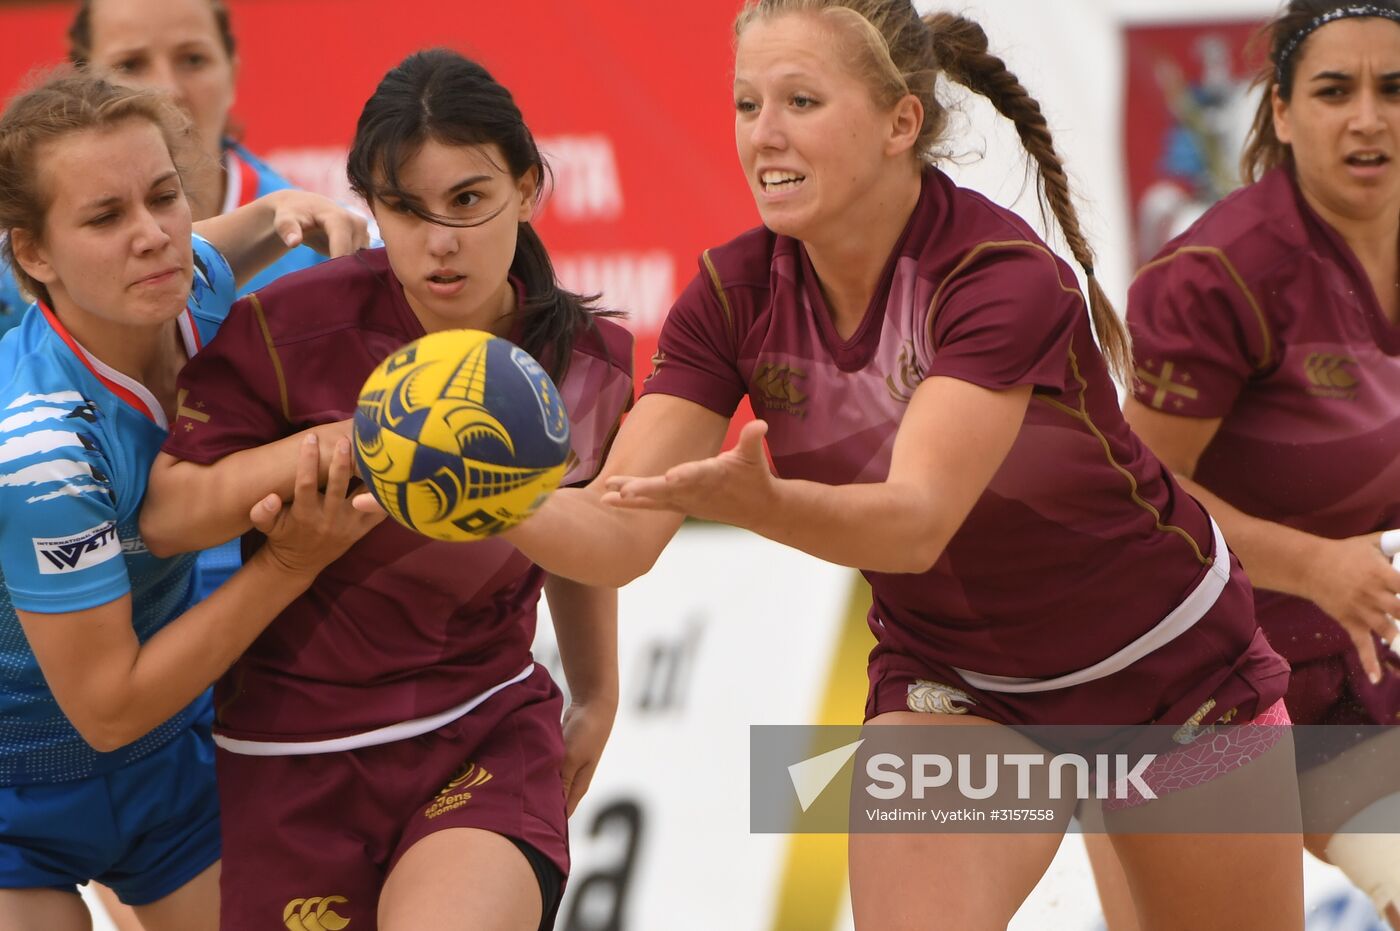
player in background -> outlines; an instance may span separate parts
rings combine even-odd
[[[501,537],[470,543],[438,542],[386,521],[321,573],[306,595],[292,603],[216,687],[219,788],[224,811],[223,928],[274,927],[287,916],[332,913],[355,929],[472,927],[526,931],[552,927],[568,866],[565,818],[585,788],[610,730],[617,706],[616,591],[547,576]],[[596,473],[632,392],[630,335],[578,296],[559,289],[545,248],[530,224],[545,172],[533,138],[509,92],[480,66],[449,50],[413,54],[386,75],[363,108],[349,160],[349,180],[372,207],[386,246],[286,277],[238,304],[217,339],[180,376],[186,405],[153,471],[142,532],[157,551],[189,550],[251,529],[247,511],[270,478],[286,481],[291,469],[264,445],[309,428],[338,427],[345,435],[365,377],[400,346],[429,332],[466,326],[509,338],[538,358],[555,379],[570,416],[572,462],[565,483],[585,482]],[[541,587],[549,599],[572,699],[565,713],[559,690],[530,654]]]
[[[646,571],[686,515],[733,524],[865,573],[874,590],[868,721],[878,724],[1000,727],[1007,724],[1281,722],[1287,666],[1267,645],[1253,618],[1251,589],[1209,518],[1125,426],[1110,373],[1131,365],[1127,338],[1093,276],[1093,261],[1039,105],[994,55],[980,26],[952,14],[920,16],[907,0],[759,0],[739,15],[734,76],[738,156],[765,225],[709,252],[665,323],[656,367],[600,475],[586,490],[561,490],[507,537],[556,575],[618,586]],[[1062,838],[1055,832],[1023,835],[853,834],[850,840],[852,905],[857,927],[887,931],[928,927],[1004,928],[1051,860]],[[1165,929],[1302,928],[1301,838],[1284,834],[1118,837],[1140,907]],[[933,90],[939,74],[982,95],[1014,123],[1072,252],[1089,277],[1088,307],[1073,274],[1018,216],[952,184],[932,163],[949,121]],[[1297,805],[1291,762],[1222,760],[1245,785]],[[717,456],[730,417],[746,392],[761,420],[745,427],[736,448]],[[776,473],[770,472],[761,445],[766,434]]]
[[[189,160],[186,185],[195,221],[229,212],[269,193],[288,188],[292,185],[238,142],[230,117],[239,65],[236,40],[225,0],[80,0],[69,30],[69,59],[76,65],[98,70],[116,82],[155,88],[169,93],[193,121],[203,158]],[[324,257],[303,245],[289,251],[240,286],[240,293],[252,291],[288,272],[318,264]],[[17,316],[31,302],[21,298],[13,278],[0,265],[0,302],[12,309],[12,316],[0,317],[0,327],[17,322]]]
[[[116,82],[158,89],[169,94],[191,118],[203,156],[190,166],[190,197],[196,221],[227,212],[274,191],[290,188],[291,184],[241,144],[231,118],[240,63],[229,11],[224,0],[81,0],[69,31],[70,61],[101,72]],[[289,272],[316,265],[326,257],[304,245],[291,250],[239,287],[240,295],[259,288]]]
[[[1377,546],[1380,531],[1400,526],[1400,90],[1400,3],[1292,0],[1266,28],[1270,58],[1259,82],[1264,92],[1241,165],[1248,186],[1220,202],[1141,270],[1129,292],[1128,320],[1136,346],[1137,381],[1124,413],[1135,431],[1218,520],[1257,587],[1256,613],[1271,643],[1293,666],[1286,703],[1294,724],[1392,725],[1400,718],[1400,666],[1387,644],[1400,638],[1395,619],[1400,576]],[[1343,868],[1400,929],[1400,836],[1340,832],[1307,837],[1309,849]],[[1378,796],[1396,792],[1400,751],[1329,777],[1325,766],[1301,779],[1303,805],[1339,805],[1337,825],[1352,814],[1358,832],[1377,820],[1360,812]],[[1114,929],[1133,927],[1129,917],[1112,916]],[[1308,790],[1315,777],[1323,788],[1318,796]]]
[[[369,527],[344,499],[351,467],[348,446],[331,438],[325,456],[300,438],[289,442],[289,456],[298,463],[296,504],[282,508],[292,489],[264,497],[249,512],[268,542],[217,596],[193,608],[193,559],[154,557],[138,535],[137,517],[151,463],[179,406],[174,377],[224,320],[237,284],[300,241],[343,254],[368,240],[363,221],[317,195],[286,190],[201,225],[195,236],[178,166],[187,138],[186,120],[163,97],[82,75],[57,77],[12,101],[0,118],[0,229],[7,233],[6,257],[41,304],[0,345],[0,578],[0,824],[0,909],[6,929],[64,931],[91,926],[75,885],[98,878],[133,907],[148,930],[216,928],[219,843],[207,687],[311,577]],[[316,492],[320,470],[328,473],[327,494]]]

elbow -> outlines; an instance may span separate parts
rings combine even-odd
[[[910,540],[906,545],[893,549],[884,554],[881,564],[861,567],[885,574],[924,574],[930,571],[942,556],[946,548],[947,540],[940,536],[935,538]]]
[[[179,547],[176,538],[163,527],[154,509],[148,505],[142,508],[138,523],[141,538],[149,552],[157,558],[168,558],[177,555],[182,551]]]
[[[95,718],[91,720],[73,720],[74,727],[85,742],[95,750],[102,753],[109,753],[119,750],[143,736],[146,731],[138,731],[116,718]]]
[[[601,587],[620,589],[649,572],[656,560],[652,561],[635,566],[616,565],[607,567],[604,577],[589,583]]]

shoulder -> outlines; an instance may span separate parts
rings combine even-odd
[[[595,358],[631,378],[634,339],[631,332],[612,319],[594,316],[592,320],[593,324],[578,335],[573,347],[574,355]]]
[[[278,342],[369,325],[380,310],[391,301],[394,284],[384,249],[372,249],[334,259],[284,276],[248,296],[243,302],[263,318],[272,339]]]
[[[935,288],[935,301],[961,279],[989,265],[995,265],[998,273],[983,283],[1008,294],[1038,291],[1043,299],[1045,287],[1078,296],[1077,278],[1068,264],[1048,246],[1020,215],[977,192],[960,187],[935,167],[926,170],[924,190],[902,247],[902,260],[916,262],[917,274]]]
[[[1312,249],[1305,221],[1298,207],[1294,185],[1284,169],[1274,169],[1257,182],[1237,190],[1211,207],[1188,229],[1170,242],[1138,272],[1138,280],[1160,279],[1179,274],[1225,278],[1251,288],[1268,281],[1272,275],[1295,268],[1300,251]]]
[[[37,313],[0,342],[0,364],[11,373],[0,389],[0,490],[27,495],[37,494],[35,487],[46,494],[28,502],[99,492],[106,495],[107,478],[95,473],[90,466],[114,452],[108,448],[114,438],[105,435],[100,423],[104,420],[76,366],[66,366],[64,356],[42,339],[36,325],[47,326]]]
[[[204,321],[216,326],[224,320],[236,296],[236,284],[234,274],[225,257],[209,241],[194,233],[192,240],[193,272],[188,306],[192,314]]]
[[[256,196],[262,196],[272,192],[296,187],[266,162],[239,143],[229,142],[225,147],[251,168],[256,176],[258,181]]]
[[[715,289],[722,290],[734,287],[745,288],[767,288],[770,284],[772,264],[781,238],[765,227],[760,226],[749,230],[722,245],[705,250],[699,258],[699,274]]]

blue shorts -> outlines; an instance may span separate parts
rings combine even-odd
[[[157,752],[110,773],[73,782],[0,787],[0,888],[52,888],[76,892],[76,886],[94,879],[113,889],[121,901],[130,905],[148,905],[176,891],[221,858],[213,743],[207,726],[194,725]]]

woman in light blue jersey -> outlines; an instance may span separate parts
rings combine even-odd
[[[0,529],[0,909],[5,929],[86,929],[90,924],[75,885],[99,879],[135,908],[147,930],[216,928],[218,837],[207,687],[315,573],[370,527],[343,502],[350,475],[348,443],[321,451],[314,435],[288,438],[285,455],[297,463],[295,484],[272,482],[251,515],[268,541],[217,595],[194,607],[192,558],[159,559],[149,554],[136,528],[147,472],[179,407],[174,378],[222,322],[239,282],[298,242],[344,253],[366,243],[365,225],[322,197],[286,190],[201,225],[195,236],[179,165],[185,121],[161,96],[81,76],[57,78],[11,102],[0,119],[0,230],[8,235],[3,252],[38,305],[0,345]]]

